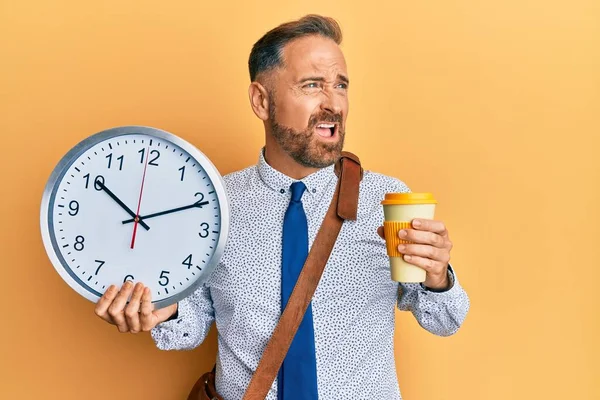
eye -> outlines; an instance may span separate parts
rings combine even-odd
[[[348,85],[345,83],[341,83],[336,86],[337,88],[346,89],[348,88]]]
[[[318,83],[316,82],[311,82],[306,84],[302,87],[307,88],[318,88]]]

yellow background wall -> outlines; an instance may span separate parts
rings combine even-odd
[[[446,222],[455,245],[452,261],[473,305],[460,333],[446,339],[434,336],[421,329],[410,314],[397,312],[396,357],[401,388],[407,400],[600,399],[600,314],[599,310],[600,170],[600,3],[596,0],[545,1],[517,0],[338,2],[309,0],[301,2],[261,1],[66,1],[0,0],[0,224],[1,267],[0,390],[1,399],[183,399],[198,375],[212,366],[217,343],[214,328],[203,346],[191,352],[160,352],[147,334],[123,335],[94,316],[92,303],[78,296],[61,280],[48,261],[39,233],[39,206],[45,181],[62,155],[83,138],[109,127],[133,124],[149,125],[168,130],[192,142],[213,160],[223,174],[254,164],[264,139],[261,125],[252,113],[247,100],[247,58],[253,42],[274,25],[313,12],[335,16],[346,34],[343,46],[352,80],[346,149],[359,153],[365,167],[401,178],[415,191],[432,191],[440,200],[437,217]]]

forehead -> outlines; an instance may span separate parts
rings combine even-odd
[[[297,39],[289,43],[283,49],[284,73],[293,79],[299,79],[305,75],[310,74],[325,75],[326,78],[334,79],[337,74],[342,74],[347,76],[347,66],[342,52],[340,48],[333,40],[320,36],[315,35]]]

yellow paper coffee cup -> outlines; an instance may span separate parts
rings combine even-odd
[[[414,218],[433,219],[437,202],[431,193],[387,193],[384,199],[381,203],[384,209],[384,225],[387,253],[390,258],[391,279],[398,282],[408,283],[413,282],[424,282],[426,277],[426,270],[404,261],[403,256],[398,250],[398,245],[402,243],[410,243],[410,242],[399,238],[398,233],[401,229],[411,229],[411,222]]]

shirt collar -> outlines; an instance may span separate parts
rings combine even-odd
[[[262,181],[271,189],[281,194],[287,194],[290,190],[291,183],[298,181],[276,170],[267,163],[264,154],[264,146],[260,151],[258,164],[257,167],[258,173]],[[313,196],[322,192],[331,179],[335,177],[334,165],[332,165],[321,169],[311,174],[300,180],[305,184],[307,188],[306,192]]]

